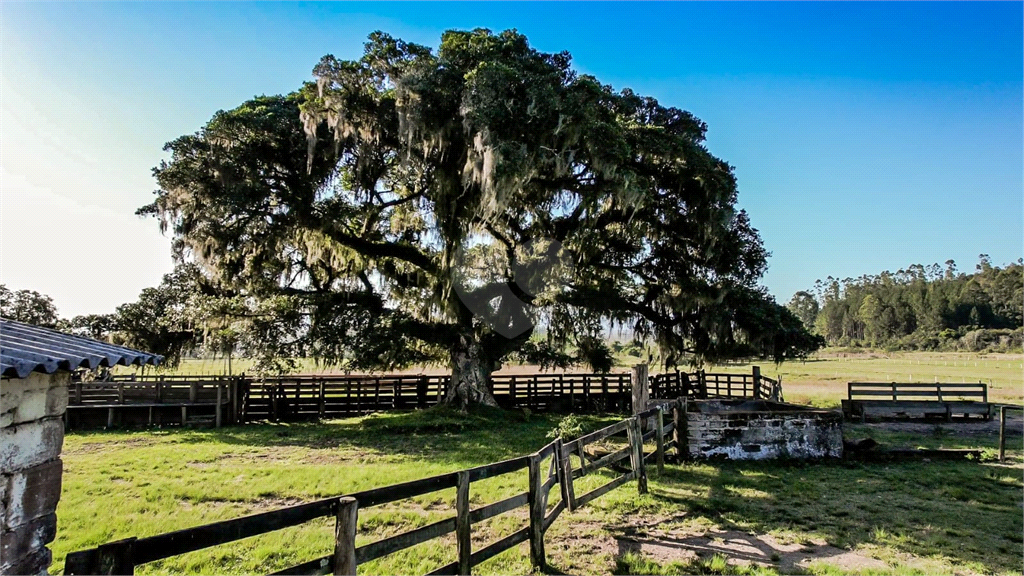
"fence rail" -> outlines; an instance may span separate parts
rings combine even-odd
[[[755,366],[750,374],[716,373],[709,373],[702,371],[691,373],[679,372],[661,374],[651,377],[651,396],[658,398],[687,397],[700,399],[713,398],[755,398],[781,401],[781,378],[774,379],[761,375],[759,367]]]
[[[115,413],[138,412],[132,421],[151,424],[177,422],[177,413],[170,408],[181,408],[181,423],[186,424],[188,414],[220,414],[227,423],[269,420],[294,420],[347,417],[379,411],[430,407],[446,398],[451,383],[449,375],[293,375],[258,379],[243,374],[235,377],[215,376],[117,376],[106,382],[76,382],[70,398],[69,425],[87,416],[91,409],[107,409],[107,425],[113,425]],[[527,408],[536,412],[632,412],[632,384],[630,373],[549,373],[520,375],[492,375],[491,386],[495,399],[502,408]],[[649,377],[650,398],[760,398],[781,400],[781,382],[761,375],[758,367],[748,374],[672,372]]]
[[[239,390],[243,379],[239,377],[212,376],[199,378],[138,378],[134,376],[120,377],[110,381],[75,381],[69,393],[68,408],[65,414],[65,424],[70,429],[89,414],[106,411],[108,428],[114,424],[115,416],[122,417],[127,410],[147,410],[147,424],[162,423],[167,419],[167,412],[180,412],[181,425],[187,424],[190,410],[194,416],[201,414],[212,418],[217,428],[225,421],[232,423],[238,422],[241,405],[238,400]]]
[[[535,453],[486,465],[191,528],[144,538],[129,538],[68,554],[65,563],[65,574],[133,574],[138,565],[279,530],[324,517],[336,517],[335,544],[333,553],[279,571],[274,574],[356,574],[356,566],[404,549],[455,532],[458,561],[438,568],[430,574],[471,574],[472,567],[528,539],[532,565],[545,569],[544,534],[564,510],[574,510],[636,478],[639,492],[647,492],[646,460],[654,457],[660,470],[664,465],[666,449],[678,448],[677,434],[681,402],[660,400],[653,408],[566,443],[560,437]],[[390,503],[452,487],[456,488],[455,516],[357,547],[355,543],[359,510]],[[477,508],[469,508],[472,482],[525,470],[528,474],[529,490]],[[529,520],[526,526],[475,551],[471,540],[473,524],[527,506]],[[577,497],[573,481],[605,468],[617,468],[621,473],[605,484]],[[597,455],[592,446],[626,432],[627,445],[608,454]],[[549,507],[549,494],[557,485],[560,501]],[[644,442],[654,440],[654,450],[645,454]],[[618,463],[629,458],[629,468],[622,471]],[[665,425],[664,415],[671,414],[674,422]]]

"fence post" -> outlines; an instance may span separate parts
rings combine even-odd
[[[215,428],[220,428],[222,424],[222,382],[218,379],[216,386],[216,401],[215,424]]]
[[[199,382],[194,381],[190,383],[189,392],[189,402],[193,403],[197,402]]]
[[[1005,452],[1006,436],[1005,432],[1006,426],[1006,422],[1007,406],[1000,406],[1000,417],[999,440],[999,460],[1001,463],[1005,461]]]
[[[334,570],[332,574],[346,576],[355,576],[357,566],[355,552],[356,548],[355,544],[358,510],[358,504],[356,499],[352,497],[340,497],[337,504],[334,559]]]
[[[101,545],[97,549],[96,566],[97,570],[91,573],[101,575],[134,575],[133,547],[137,538],[132,537]]]
[[[753,384],[753,390],[754,394],[753,395],[755,399],[761,399],[761,375],[759,366],[752,366]]]
[[[420,408],[427,408],[428,379],[426,375],[420,377],[419,381],[417,383],[417,406]]]
[[[471,574],[471,539],[470,506],[470,477],[468,471],[458,471],[457,476],[456,521],[457,547],[458,551],[458,575],[465,576]]]
[[[630,456],[632,471],[638,482],[638,490],[639,494],[646,494],[648,490],[646,474],[643,457],[643,435],[640,426],[640,419],[635,416],[630,419],[627,429],[628,440],[631,448]]]
[[[546,569],[546,562],[543,538],[544,500],[542,493],[542,483],[540,467],[540,458],[538,454],[534,454],[529,457],[528,465],[529,483],[528,501],[529,505],[529,516],[530,548],[531,562],[534,567],[541,570]]]
[[[631,373],[632,405],[632,413],[635,414],[645,411],[649,400],[649,389],[648,368],[647,364],[644,363],[633,366]]]
[[[687,406],[687,401],[685,395],[678,400],[673,407],[673,420],[674,428],[673,432],[677,457],[680,462],[686,458],[688,454],[688,448],[687,443],[688,439],[686,426],[687,424],[686,412]]]
[[[229,378],[229,390],[228,390],[231,406],[231,412],[230,423],[237,424],[240,419],[240,415],[238,409],[238,396],[240,387],[239,384],[240,377],[236,377],[234,378]]]
[[[566,507],[570,512],[576,510],[576,505],[572,474],[570,453],[565,453],[565,445],[561,438],[557,438],[555,448],[555,457],[557,461],[557,467],[562,499],[566,502]]]
[[[319,384],[319,399],[318,408],[319,416],[322,420],[325,415],[326,408],[325,387],[325,383],[323,379],[320,379]]]
[[[664,472],[665,455],[664,440],[664,422],[663,407],[659,406],[656,416],[656,461],[659,474]]]

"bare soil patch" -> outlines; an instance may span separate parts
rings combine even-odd
[[[863,424],[856,423],[859,429],[877,429],[886,431],[912,434],[929,435],[939,434],[960,437],[998,436],[1000,426],[998,415],[987,421],[980,419],[969,421],[939,422],[899,421],[870,422]],[[1008,437],[1018,437],[1024,435],[1024,416],[1019,412],[1007,413],[1006,433]]]

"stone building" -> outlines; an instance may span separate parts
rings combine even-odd
[[[45,574],[53,558],[47,546],[55,537],[57,520],[55,512],[61,492],[62,464],[60,457],[64,434],[64,420],[72,371],[77,369],[160,363],[163,357],[5,319],[0,319],[0,517],[2,524],[0,535],[0,574]]]

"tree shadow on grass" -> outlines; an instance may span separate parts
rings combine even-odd
[[[910,462],[866,465],[840,462],[785,464],[721,462],[668,468],[652,485],[651,494],[668,504],[685,510],[688,516],[704,517],[726,530],[763,533],[778,531],[812,535],[839,549],[853,549],[862,544],[878,545],[922,557],[945,557],[958,565],[971,565],[990,572],[1019,570],[1023,546],[1024,521],[1021,515],[1022,487],[1019,469],[969,462]]]

